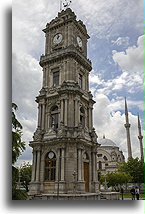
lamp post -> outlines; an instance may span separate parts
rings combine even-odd
[[[104,181],[105,186],[105,190],[107,190],[108,189],[107,184],[108,183],[106,179],[106,172],[104,176],[105,178],[105,183]]]
[[[74,193],[76,193],[76,184],[77,172],[74,170],[73,174],[72,174],[74,178]]]

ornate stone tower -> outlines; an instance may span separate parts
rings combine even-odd
[[[139,134],[138,138],[140,143],[140,150],[141,156],[141,160],[144,160],[143,150],[143,146],[142,141],[143,137],[141,131],[141,127],[139,115],[138,113],[138,130]]]
[[[76,21],[76,15],[69,8],[60,12],[57,17],[50,22],[43,31],[45,34],[46,39],[45,46],[45,55],[42,55],[40,59],[40,65],[43,70],[43,86],[38,97],[35,99],[38,104],[38,126],[34,134],[33,141],[29,143],[33,150],[33,161],[32,180],[30,186],[30,195],[39,195],[69,193],[95,193],[98,189],[98,181],[96,161],[97,145],[97,136],[93,127],[92,116],[93,104],[95,103],[89,90],[88,76],[92,68],[90,60],[87,59],[87,41],[89,38],[86,28],[82,21]]]
[[[128,111],[126,99],[125,97],[125,114],[126,124],[124,125],[126,129],[127,141],[128,155],[128,159],[131,158],[132,158],[132,151],[131,147],[130,132],[130,125],[128,115]]]

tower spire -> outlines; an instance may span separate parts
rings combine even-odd
[[[132,158],[132,151],[131,147],[130,132],[130,126],[128,114],[128,110],[126,98],[125,96],[125,117],[126,123],[124,125],[126,129],[127,140],[128,154],[128,159]]]
[[[143,146],[142,141],[143,137],[141,131],[141,126],[140,122],[139,113],[138,114],[138,130],[139,134],[138,138],[140,143],[140,147],[141,159],[142,161],[144,159],[143,152]]]

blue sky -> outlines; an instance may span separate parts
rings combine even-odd
[[[88,57],[92,62],[93,68],[89,78],[91,90],[95,101],[93,119],[94,117],[94,125],[99,140],[105,134],[107,138],[113,140],[120,148],[124,153],[125,157],[127,157],[126,135],[124,125],[125,121],[124,112],[124,97],[127,97],[129,113],[129,117],[131,125],[131,136],[133,155],[135,157],[140,157],[137,124],[137,113],[139,112],[143,125],[143,1],[139,0],[126,1],[112,0],[72,0],[71,8],[77,14],[77,19],[81,19],[86,26],[90,37],[88,44]],[[37,105],[35,102],[35,98],[41,88],[42,80],[42,71],[39,62],[40,55],[44,53],[44,47],[45,37],[42,31],[45,27],[47,23],[57,16],[59,9],[59,0],[35,0],[23,1],[15,0],[13,3],[13,83],[13,101],[18,105],[19,109],[17,113],[18,118],[23,126],[23,138],[27,145],[27,149],[20,158],[18,164],[24,161],[31,161],[32,157],[31,150],[28,145],[31,140],[37,125]]]

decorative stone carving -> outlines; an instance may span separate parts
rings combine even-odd
[[[33,139],[36,141],[42,140],[42,138],[43,134],[44,134],[42,130],[38,129],[34,132]]]
[[[97,145],[97,139],[98,137],[96,133],[94,128],[93,128],[91,133],[90,134],[91,138],[94,144],[95,142]]]

